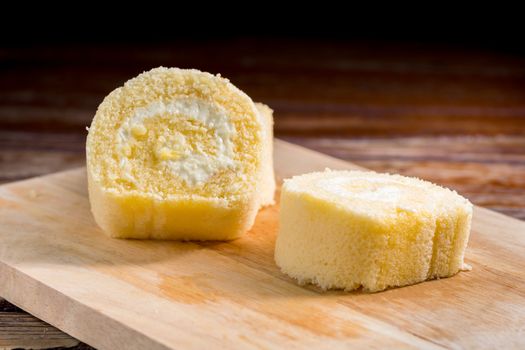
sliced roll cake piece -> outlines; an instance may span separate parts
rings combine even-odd
[[[351,290],[362,288],[366,291],[375,292],[391,287],[404,286],[430,279],[452,276],[464,267],[464,255],[470,232],[472,213],[472,206],[469,201],[455,192],[416,178],[362,171],[333,171],[328,170],[294,177],[285,181],[281,192],[280,227],[276,243],[275,254],[276,263],[284,272],[302,283],[313,283],[324,289],[333,288]]]
[[[226,79],[200,71],[161,67],[142,74],[130,80],[109,94],[100,105],[89,129],[86,146],[89,196],[94,218],[103,231],[112,237],[144,239],[223,240],[237,238],[252,226],[256,213],[261,206],[272,204],[275,187],[272,158],[272,111],[264,105],[258,105]]]

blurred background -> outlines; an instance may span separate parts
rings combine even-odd
[[[472,14],[446,18],[436,15],[393,17],[386,11],[382,16],[366,17],[355,11],[329,15],[322,10],[315,17],[301,18],[296,12],[264,11],[256,9],[226,17],[214,15],[184,17],[183,8],[169,16],[152,15],[147,9],[128,14],[102,16],[96,12],[83,12],[84,16],[40,17],[37,10],[22,23],[7,17],[3,23],[0,53],[0,184],[83,165],[86,130],[100,102],[112,90],[143,71],[159,66],[193,68],[222,74],[257,101],[266,103],[275,110],[275,136],[375,170],[417,176],[456,189],[476,203],[525,220],[525,49],[520,22],[508,14],[500,15],[495,12],[484,18]]]
[[[479,16],[479,8],[459,15],[456,8],[445,8],[446,17],[432,8],[415,15],[395,15],[387,10],[372,15],[354,9],[312,8],[309,17],[297,9],[289,11],[266,3],[238,8],[228,16],[159,7],[152,9],[146,4],[130,13],[108,13],[106,6],[90,11],[80,4],[75,8],[59,8],[52,17],[31,6],[32,11],[4,9],[0,32],[0,184],[84,165],[86,129],[105,95],[139,73],[158,66],[193,68],[222,74],[258,102],[264,102],[275,110],[275,136],[375,170],[416,176],[456,189],[475,203],[521,219],[525,219],[525,44],[519,11],[502,14],[491,8],[485,17]],[[0,338],[13,339],[30,347],[87,346],[30,316],[0,298],[0,311],[5,319],[25,319],[32,326],[15,334],[9,327],[0,327]]]

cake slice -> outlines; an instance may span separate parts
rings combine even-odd
[[[263,143],[264,143],[262,159],[262,168],[261,170],[262,174],[260,198],[259,200],[262,206],[267,206],[275,204],[274,198],[276,185],[275,180],[273,162],[273,110],[266,105],[261,103],[255,103],[257,109],[262,119],[263,125],[265,130]]]
[[[472,206],[470,202],[455,192],[415,178],[361,171],[328,171],[299,175],[285,181],[281,192],[280,228],[276,242],[275,255],[276,263],[284,272],[302,283],[313,283],[324,289],[333,288],[351,290],[362,288],[373,293],[390,287],[403,286],[435,278],[452,276],[464,267],[464,255],[470,231],[472,212]]]
[[[88,184],[91,207],[96,222],[109,236],[121,238],[203,240],[224,240],[237,238],[252,226],[256,213],[261,206],[271,204],[275,187],[272,159],[272,110],[261,104],[254,104],[250,98],[224,78],[195,70],[156,68],[130,80],[107,96],[99,107],[90,127],[86,145]]]

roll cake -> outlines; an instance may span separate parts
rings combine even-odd
[[[275,186],[272,158],[272,111],[267,106],[256,104],[244,93],[224,78],[200,71],[161,67],[141,74],[110,93],[100,105],[89,129],[86,145],[88,187],[92,213],[99,226],[111,237],[145,239],[226,240],[239,237],[252,226],[256,214],[261,206],[272,204]]]

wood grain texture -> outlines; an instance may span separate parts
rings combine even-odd
[[[31,349],[42,349],[46,348],[71,347],[79,345],[79,341],[75,339],[33,316],[23,312],[0,312],[0,349],[26,348]]]
[[[202,69],[212,72],[220,72],[256,100],[269,104],[275,111],[277,136],[372,169],[418,176],[456,189],[475,203],[521,219],[525,216],[525,57],[481,50],[431,45],[367,42],[234,39],[236,40],[180,42],[150,45],[90,45],[74,46],[54,45],[27,47],[0,47],[0,184],[84,165],[85,126],[89,124],[97,106],[107,93],[141,71],[160,65]]]
[[[71,350],[91,350],[92,348],[85,344],[80,343],[79,341],[45,322],[27,313],[0,297],[0,349],[30,349],[67,348]]]
[[[85,168],[0,186],[0,219],[6,224],[0,228],[0,293],[13,302],[79,339],[99,348],[147,348],[152,349],[217,347],[276,348],[353,346],[363,348],[517,348],[525,346],[522,321],[525,317],[525,263],[522,258],[525,251],[525,223],[482,208],[475,208],[473,231],[465,259],[474,270],[448,278],[374,294],[334,292],[323,292],[312,286],[301,287],[280,272],[273,261],[273,249],[277,226],[277,205],[261,211],[254,227],[245,237],[231,242],[192,243],[116,240],[107,238],[96,226],[90,214],[86,190]],[[279,179],[327,167],[337,169],[356,168],[351,164],[280,141],[276,145],[276,172]]]

